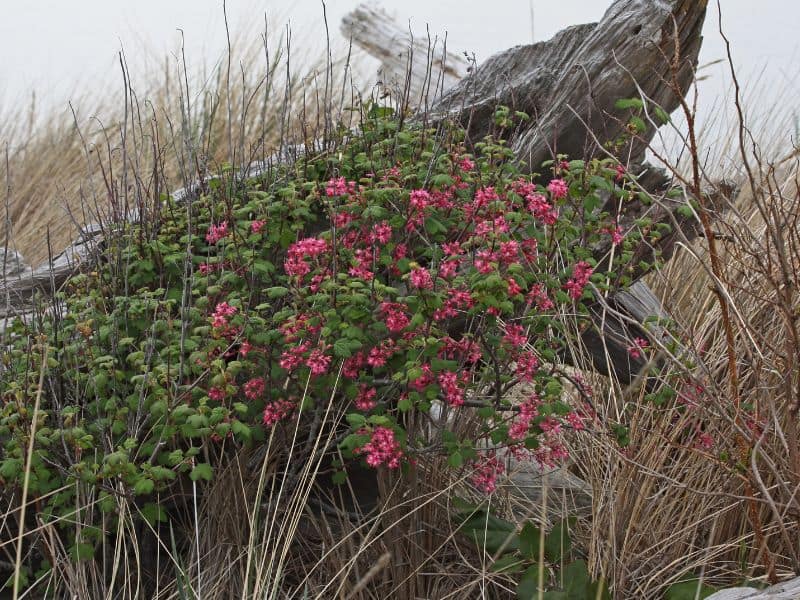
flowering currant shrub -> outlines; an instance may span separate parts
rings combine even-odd
[[[562,364],[570,333],[590,326],[586,306],[596,294],[622,287],[639,241],[638,231],[622,231],[603,205],[623,206],[632,193],[623,172],[611,161],[558,161],[543,166],[544,178],[524,174],[505,143],[489,138],[467,151],[462,130],[449,124],[436,131],[401,125],[393,117],[373,116],[335,152],[312,156],[241,184],[213,182],[206,194],[183,205],[167,200],[157,222],[132,226],[109,241],[99,268],[71,279],[56,317],[13,325],[13,342],[3,365],[0,478],[5,486],[20,486],[39,374],[43,377],[32,464],[32,498],[41,497],[45,514],[74,512],[75,494],[89,494],[104,512],[114,509],[116,494],[148,495],[166,488],[183,472],[194,480],[211,478],[214,462],[231,447],[260,443],[277,428],[303,426],[331,408],[345,413],[346,430],[337,431],[336,442],[344,458],[376,468],[401,469],[430,454],[445,456],[486,492],[492,492],[502,467],[498,447],[549,465],[566,456],[560,433],[582,427],[590,412],[583,403],[568,401],[565,388],[571,380]],[[460,418],[478,424],[467,440],[453,433]],[[523,398],[512,402],[507,392],[525,383]],[[430,414],[429,427],[412,426],[420,413]],[[609,248],[599,268],[594,256],[603,247]]]

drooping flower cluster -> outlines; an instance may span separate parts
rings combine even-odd
[[[395,469],[399,467],[404,454],[400,445],[395,437],[395,433],[391,428],[379,426],[373,430],[369,441],[361,447],[356,449],[356,453],[364,456],[366,461],[369,466],[376,468],[383,465],[391,469]]]
[[[584,289],[588,282],[590,277],[593,273],[593,269],[589,263],[585,261],[581,261],[575,264],[571,278],[567,282],[564,286],[571,298],[577,301],[582,297]]]
[[[205,238],[208,243],[213,245],[218,243],[222,239],[228,236],[228,222],[223,222],[217,225],[211,224]]]
[[[492,451],[473,463],[473,472],[471,478],[473,485],[481,491],[487,494],[491,494],[495,492],[497,488],[497,478],[505,472],[505,468],[503,463]]]

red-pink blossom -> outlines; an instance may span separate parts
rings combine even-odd
[[[363,411],[369,411],[374,408],[377,404],[375,397],[377,393],[375,389],[363,384],[359,387],[358,395],[355,400],[356,409]]]
[[[259,398],[263,395],[265,388],[265,383],[263,378],[259,377],[254,377],[244,384],[244,393],[247,398],[251,400],[255,400]]]
[[[473,472],[471,478],[472,483],[481,491],[487,494],[490,494],[496,491],[497,483],[497,479],[505,470],[504,466],[501,460],[497,458],[493,452],[480,459],[473,462]]]
[[[312,375],[321,375],[327,372],[331,361],[331,357],[327,355],[320,349],[314,349],[306,360],[306,364],[310,369]]]
[[[550,181],[547,188],[550,193],[557,199],[565,198],[568,192],[568,187],[566,183],[563,179],[558,178]]]
[[[209,244],[215,244],[228,235],[228,222],[223,222],[218,225],[211,224],[205,238]]]
[[[534,376],[537,371],[539,366],[539,362],[537,357],[534,353],[529,351],[519,355],[516,360],[516,375],[520,381],[529,382],[533,380]]]
[[[252,233],[256,234],[260,233],[263,228],[266,224],[266,220],[254,220],[251,224],[250,228]]]
[[[368,465],[374,468],[384,465],[391,469],[398,468],[404,455],[399,443],[396,439],[394,431],[388,427],[378,426],[373,431],[369,441],[362,447],[355,449],[355,453],[365,455],[365,459]]]
[[[263,423],[267,426],[271,426],[292,414],[296,407],[294,403],[285,399],[280,399],[266,405],[263,414]]]
[[[568,280],[564,287],[568,292],[571,298],[576,301],[580,299],[592,273],[593,273],[593,269],[586,261],[580,261],[574,265],[572,278]]]
[[[418,289],[429,290],[433,288],[434,284],[433,279],[430,273],[426,268],[418,267],[411,271],[410,276],[411,284]]]
[[[400,303],[384,302],[380,306],[380,310],[384,317],[386,325],[390,332],[396,333],[401,331],[408,325],[410,320],[406,313],[406,307]]]

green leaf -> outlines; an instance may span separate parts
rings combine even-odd
[[[539,572],[540,568],[539,564],[534,564],[527,569],[521,578],[516,591],[518,600],[534,600],[538,597],[538,593],[540,586],[540,576]],[[545,568],[544,575],[547,573]]]
[[[280,286],[271,287],[266,289],[265,291],[268,297],[272,299],[277,298],[281,298],[287,295],[289,292],[288,288]]]
[[[495,554],[502,548],[504,552],[513,552],[519,548],[519,538],[516,534],[514,524],[490,514],[480,511],[470,516],[464,523],[461,528],[476,544],[480,548],[491,554]]]
[[[628,98],[626,99],[618,99],[615,103],[615,108],[619,110],[626,110],[631,109],[636,110],[640,110],[644,108],[644,104],[642,100],[638,98]]]
[[[134,494],[139,495],[145,495],[149,494],[153,491],[154,487],[154,482],[150,479],[142,477],[135,482],[134,489]]]
[[[499,558],[493,562],[490,568],[492,572],[511,574],[520,572],[526,563],[526,561],[516,554],[509,554]]]
[[[70,553],[74,560],[78,561],[89,560],[94,557],[94,548],[92,544],[86,543],[75,543],[70,549]]]
[[[207,481],[212,479],[212,468],[210,464],[204,463],[198,463],[192,470],[189,475],[190,479],[193,481],[198,481],[200,478]]]
[[[553,528],[545,537],[545,556],[552,564],[560,563],[564,557],[568,554],[571,548],[571,541],[569,533],[569,524],[568,520],[563,520],[556,524]]]
[[[530,522],[526,522],[519,534],[520,544],[520,551],[523,556],[532,559],[539,559],[541,529]]]
[[[463,464],[463,457],[461,453],[456,451],[449,455],[448,463],[451,467],[456,468],[460,468]]]
[[[704,599],[716,592],[716,589],[703,583],[698,579],[688,579],[674,584],[668,588],[664,596],[665,600],[695,600],[695,598]]]

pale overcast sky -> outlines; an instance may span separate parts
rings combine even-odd
[[[184,30],[189,61],[196,65],[215,62],[223,55],[226,44],[221,0],[0,0],[4,9],[0,27],[0,106],[25,99],[32,89],[46,106],[61,108],[79,91],[96,90],[101,94],[120,82],[117,52],[123,46],[131,62],[143,64],[142,56],[160,60],[180,47],[178,28]],[[474,52],[479,60],[512,45],[545,39],[567,25],[597,20],[611,2],[607,0],[383,0],[380,4],[419,33],[429,24],[432,33],[447,32],[450,50]],[[800,1],[791,0],[722,0],[723,24],[745,79],[752,81],[760,74],[759,93],[770,99],[780,95],[793,113],[800,97],[800,43],[797,35],[800,24]],[[250,24],[250,38],[259,38],[252,24],[263,23],[265,12],[275,26],[291,21],[295,44],[322,44],[322,0],[227,0],[227,8],[232,31],[245,31]],[[724,47],[719,34],[716,1],[710,0],[701,64],[724,57]],[[357,0],[326,0],[332,35],[338,38],[340,18],[357,5]],[[709,76],[700,89],[708,97],[719,94],[725,88],[723,67],[717,65],[706,72]]]

